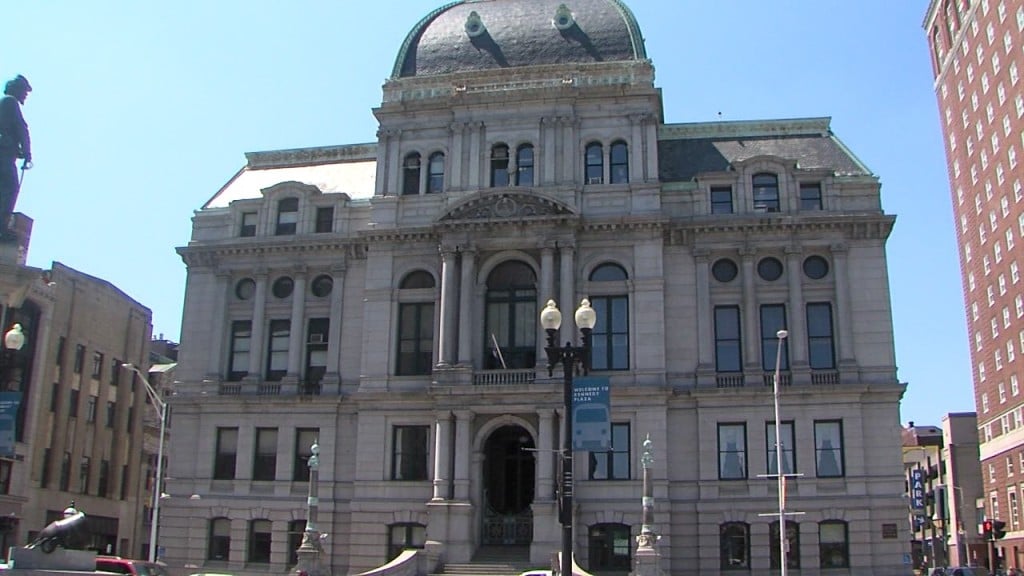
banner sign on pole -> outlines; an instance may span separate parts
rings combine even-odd
[[[915,468],[910,471],[910,506],[915,515],[921,515],[925,514],[925,497],[924,474],[924,470],[919,468]]]
[[[0,456],[11,457],[15,457],[15,425],[21,398],[21,392],[0,392]]]
[[[573,449],[579,451],[608,451],[611,447],[610,396],[610,383],[608,377],[582,377],[574,379],[572,393]]]

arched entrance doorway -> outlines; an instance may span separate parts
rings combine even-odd
[[[495,430],[486,441],[484,448],[483,487],[485,503],[482,536],[482,545],[529,545],[532,541],[532,508],[535,492],[535,443],[528,431],[519,425],[506,425]]]

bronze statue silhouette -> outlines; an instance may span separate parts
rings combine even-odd
[[[16,203],[24,171],[32,167],[31,143],[27,124],[20,110],[32,88],[27,79],[21,74],[6,83],[3,97],[0,97],[0,239],[8,239],[12,237],[11,219]],[[19,177],[17,162],[18,158],[22,159],[21,170],[22,177]]]

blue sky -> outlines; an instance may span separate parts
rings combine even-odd
[[[6,4],[1,79],[26,74],[35,88],[23,110],[32,130],[36,168],[27,173],[18,209],[36,220],[28,263],[46,268],[55,260],[110,281],[153,311],[154,333],[178,339],[186,269],[173,249],[188,242],[192,214],[245,163],[243,152],[375,141],[376,124],[370,109],[380,103],[382,85],[409,28],[445,0],[309,1],[234,0],[157,2],[52,0]],[[908,384],[901,420],[936,424],[945,412],[974,410],[962,294],[941,132],[923,23],[928,0],[780,0],[772,1],[627,0],[641,27],[663,91],[666,122],[683,122],[831,116],[834,133],[881,179],[884,210],[898,217],[888,248],[899,378]]]

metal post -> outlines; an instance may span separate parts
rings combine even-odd
[[[783,469],[783,447],[781,441],[781,427],[779,401],[779,389],[781,358],[781,352],[783,341],[788,335],[787,330],[778,330],[777,335],[777,353],[773,385],[776,451],[776,465],[779,517],[779,539],[781,576],[787,576],[787,566],[788,562],[787,553],[785,498],[785,477]]]
[[[131,363],[126,363],[121,366],[135,373],[143,384],[144,389],[160,419],[160,435],[158,443],[158,452],[153,491],[153,499],[148,557],[150,562],[154,562],[156,558],[159,515],[159,507],[162,491],[162,464],[166,430],[167,404],[162,399],[141,370]]]

